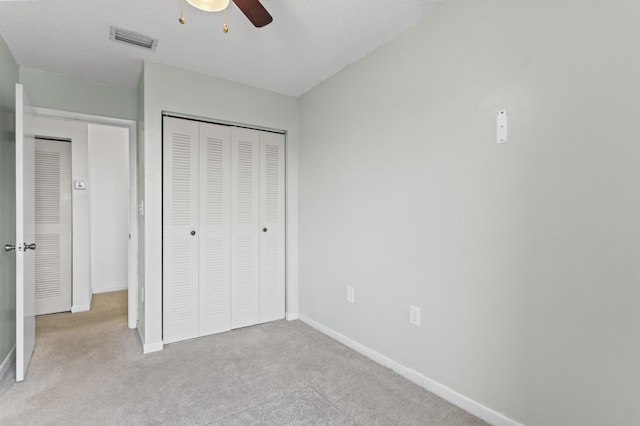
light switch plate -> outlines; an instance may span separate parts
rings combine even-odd
[[[409,323],[416,326],[420,326],[421,324],[421,312],[420,308],[412,305],[410,305],[409,319]]]
[[[353,287],[349,286],[347,288],[347,301],[350,303],[355,303],[355,292]]]

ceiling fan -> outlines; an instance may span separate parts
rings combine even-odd
[[[259,28],[267,25],[273,21],[273,18],[260,2],[259,0],[232,0],[235,4],[244,14],[254,26]],[[225,23],[223,29],[224,33],[228,32],[228,28],[226,22],[226,11],[230,0],[185,0],[192,6],[198,9],[209,12],[217,12],[225,10]],[[178,19],[181,24],[185,23],[183,8],[184,0],[181,0],[181,17]]]

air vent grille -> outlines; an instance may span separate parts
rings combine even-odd
[[[112,26],[111,25],[110,36],[111,40],[120,42],[152,51],[155,51],[157,46],[158,40],[135,32]]]

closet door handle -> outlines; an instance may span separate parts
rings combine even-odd
[[[264,227],[262,231],[264,232],[267,232],[268,229],[265,227],[265,229]]]
[[[15,250],[15,245],[7,244],[5,244],[4,249],[4,250],[8,252],[9,251]]]
[[[192,231],[189,233],[193,236],[196,235],[196,231]]]

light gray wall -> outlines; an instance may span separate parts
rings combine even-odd
[[[311,90],[300,98],[299,192],[300,218],[300,309],[301,313],[491,408],[528,425],[640,425],[640,284],[640,57],[638,53],[640,3],[628,0],[609,2],[530,2],[506,0],[455,0],[444,4],[436,15]],[[508,111],[509,142],[499,145],[495,142],[496,112],[504,107]],[[422,327],[408,325],[409,303],[422,308]],[[346,303],[346,286],[354,286],[356,304]]]
[[[109,117],[136,120],[137,116],[137,89],[128,87],[111,85],[78,79],[70,76],[21,67],[20,72],[20,82],[26,87],[32,106]]]
[[[88,128],[88,157],[91,191],[91,284],[92,294],[124,290],[128,290],[129,190],[129,128],[89,123]]]
[[[0,36],[0,366],[15,345],[15,252],[5,252],[2,247],[7,243],[15,244],[15,100],[15,85],[19,80],[19,69],[4,40]]]
[[[143,155],[144,184],[140,187],[145,209],[142,235],[144,240],[140,247],[145,261],[139,266],[144,269],[144,281],[140,281],[140,286],[144,288],[144,304],[138,315],[144,316],[145,328],[144,339],[146,345],[156,345],[161,342],[162,334],[162,143],[162,112],[166,111],[220,120],[283,130],[287,132],[286,145],[287,221],[287,313],[298,313],[297,263],[297,177],[298,103],[297,99],[220,79],[153,63],[146,62],[144,66],[143,92],[144,100],[144,136],[141,140]]]

